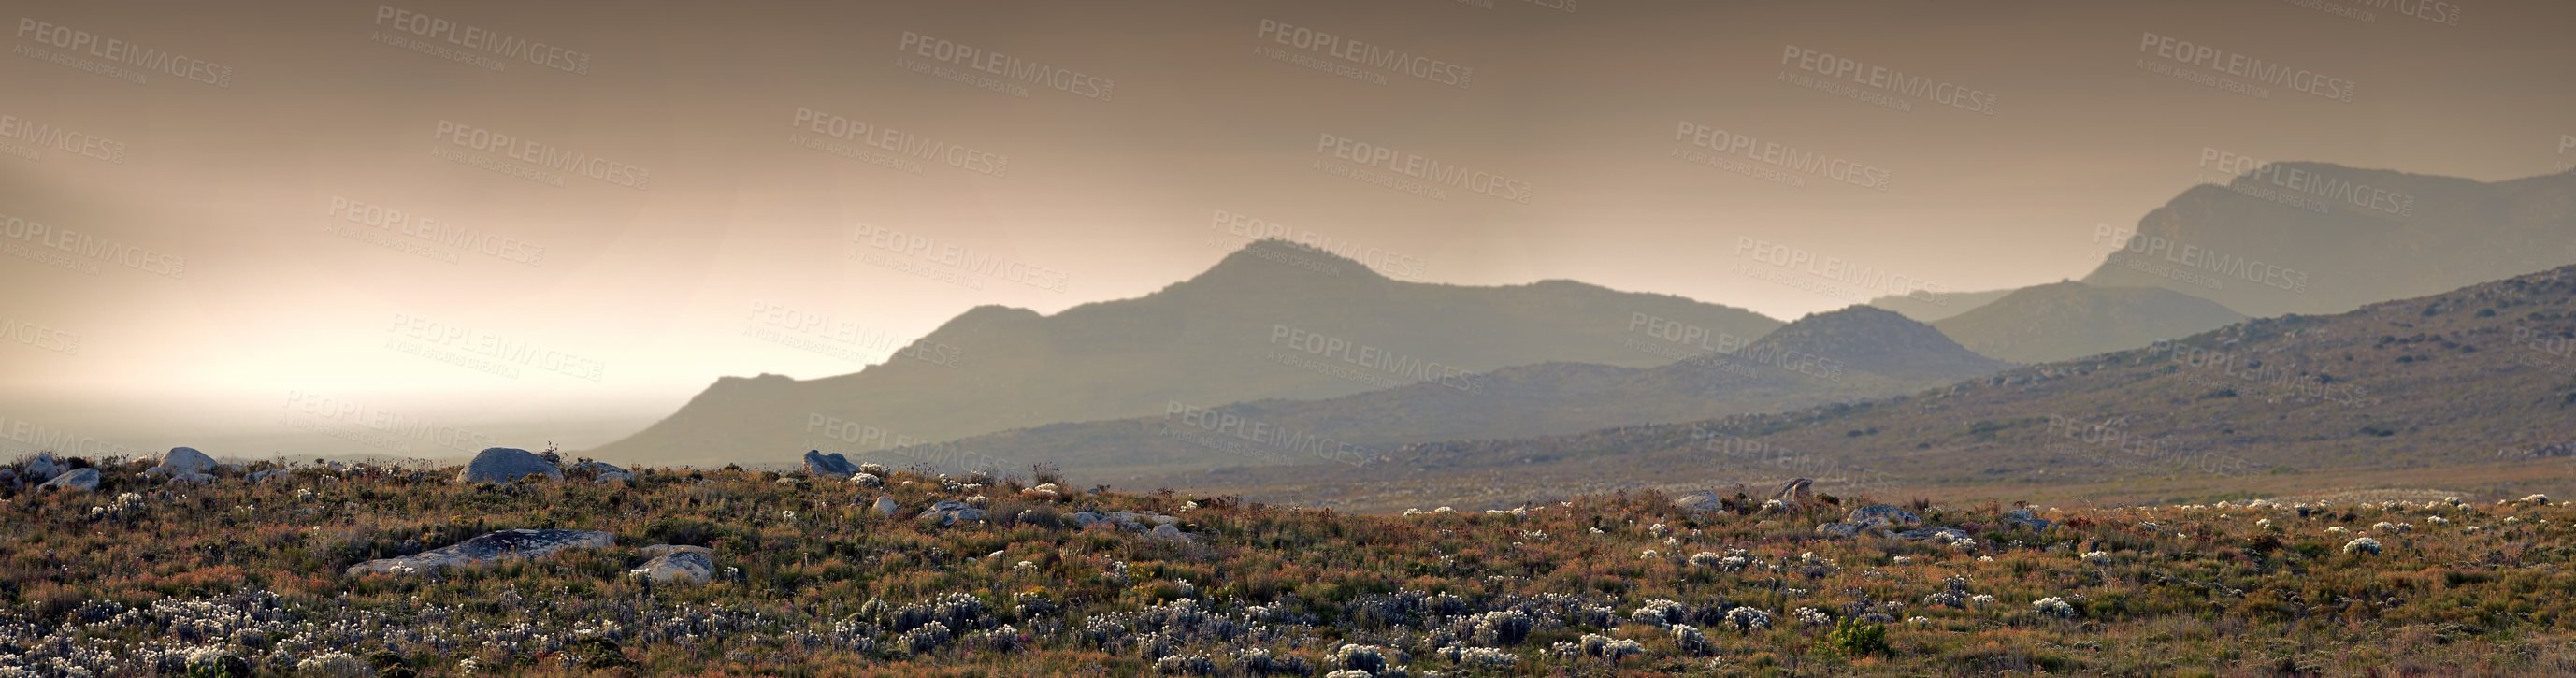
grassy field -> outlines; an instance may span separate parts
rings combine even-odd
[[[308,466],[258,484],[230,472],[209,485],[163,484],[112,462],[98,492],[5,490],[0,528],[0,675],[288,674],[321,675],[783,674],[788,675],[1321,675],[1357,669],[1376,675],[2527,675],[2576,673],[2576,574],[2569,573],[2571,512],[2557,505],[2460,504],[2422,497],[2342,496],[2327,503],[2034,509],[2050,529],[2007,524],[1997,500],[1909,506],[1929,525],[1963,530],[1966,542],[1819,536],[1815,527],[1875,498],[1821,496],[1796,508],[1763,510],[1757,495],[1705,514],[1687,514],[1657,492],[1589,496],[1510,511],[1361,515],[1265,506],[1228,498],[1024,487],[1052,477],[987,479],[887,472],[884,489],[764,471],[640,469],[636,480],[455,484],[453,470]],[[581,528],[615,533],[616,546],[425,575],[342,575],[350,564],[413,553],[508,528]],[[644,546],[669,543],[712,546],[719,574],[707,585],[650,584],[626,575]],[[1160,537],[1106,523],[1076,528],[1073,514],[1089,510],[1168,516],[1186,537]],[[988,520],[938,527],[908,515],[948,498],[984,505]],[[905,510],[889,518],[869,507],[883,493]],[[2366,536],[2382,545],[2376,555],[2349,544]]]

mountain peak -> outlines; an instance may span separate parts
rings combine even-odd
[[[1284,272],[1302,275],[1369,280],[1387,280],[1384,276],[1358,261],[1336,254],[1324,249],[1284,239],[1266,238],[1249,242],[1242,248],[1230,254],[1192,280],[1275,277]]]
[[[1895,312],[1866,305],[1854,305],[1839,310],[1812,314],[1777,329],[1738,353],[1763,359],[1802,360],[1822,359],[1835,361],[1860,371],[1899,377],[1931,370],[1952,372],[2000,369],[2003,363],[1975,354],[1930,325],[1915,321]]]

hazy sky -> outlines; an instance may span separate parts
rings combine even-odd
[[[35,3],[9,10],[9,53],[0,68],[0,308],[0,452],[28,447],[21,426],[156,449],[210,435],[302,430],[361,437],[369,417],[595,444],[670,410],[717,376],[775,372],[805,378],[852,372],[975,304],[1047,311],[1146,293],[1206,269],[1258,224],[1276,224],[1408,279],[1491,286],[1563,277],[1744,307],[1785,320],[1901,289],[1799,289],[1728,273],[1748,239],[1964,292],[2078,278],[2101,260],[2096,224],[2125,226],[2231,159],[2312,160],[2494,181],[2563,170],[2576,156],[2575,6],[2553,1],[2336,0],[2197,2],[1650,2],[1638,0],[1418,0],[1255,2],[1121,0],[1085,3],[348,3]]]

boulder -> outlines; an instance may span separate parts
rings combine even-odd
[[[986,511],[959,501],[949,500],[937,503],[923,512],[917,519],[942,525],[954,525],[962,522],[979,521],[985,520],[988,516]]]
[[[0,468],[0,485],[14,484],[18,477],[16,470],[5,468]]]
[[[1812,480],[1805,478],[1796,478],[1786,483],[1770,497],[1770,499],[1792,505],[1799,505],[1812,501],[1813,495],[1811,490]]]
[[[1716,493],[1708,490],[1697,490],[1684,495],[1671,501],[1673,507],[1686,513],[1702,513],[1719,511],[1723,510],[1722,498]]]
[[[181,446],[173,448],[167,452],[157,468],[174,477],[181,477],[193,474],[205,474],[217,468],[218,464],[213,458],[193,448]]]
[[[635,480],[635,476],[626,470],[604,462],[592,461],[584,461],[571,466],[572,471],[588,471],[592,473],[595,481],[601,483],[605,483],[622,480],[631,482]]]
[[[460,482],[473,483],[508,483],[530,475],[542,475],[554,480],[562,480],[562,469],[542,457],[521,449],[496,447],[482,450],[457,477]]]
[[[899,505],[889,496],[882,495],[874,501],[874,510],[881,515],[890,517],[896,515],[900,510]]]
[[[643,577],[655,583],[689,583],[702,584],[711,580],[714,564],[711,554],[704,549],[698,548],[694,550],[679,550],[662,553],[643,564],[628,571],[628,576]]]
[[[38,487],[39,491],[61,489],[88,491],[95,491],[101,479],[101,473],[96,468],[82,468],[61,473]]]
[[[1847,515],[1845,522],[1876,528],[1882,528],[1893,525],[1903,525],[1920,524],[1921,518],[1899,507],[1890,505],[1876,505],[1855,509]]]
[[[1069,518],[1079,527],[1088,527],[1094,524],[1109,521],[1108,517],[1100,513],[1088,511],[1073,513]]]
[[[1830,522],[1818,525],[1816,530],[1819,535],[1838,537],[1852,537],[1861,533],[1865,526],[1857,524],[1842,522]]]
[[[569,548],[605,548],[614,544],[614,536],[609,532],[553,529],[518,529],[487,533],[452,545],[405,557],[370,561],[349,567],[345,572],[352,576],[373,572],[396,574],[426,573],[441,567],[479,566],[504,560],[540,558]]]
[[[1148,539],[1163,541],[1181,541],[1185,542],[1194,540],[1193,536],[1178,529],[1176,525],[1167,523],[1159,525],[1146,533]]]
[[[816,450],[812,450],[804,455],[803,459],[806,470],[812,475],[839,478],[847,478],[861,472],[859,467],[849,462],[843,454],[837,453],[826,455]]]
[[[2037,518],[2033,512],[2025,509],[2015,509],[2003,512],[2003,520],[2009,524],[2026,526],[2035,531],[2045,531],[2053,525],[2053,521]]]
[[[68,464],[60,461],[50,453],[40,453],[25,463],[21,476],[29,483],[43,483],[71,470]]]

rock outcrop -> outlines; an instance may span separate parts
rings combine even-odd
[[[611,464],[595,461],[582,461],[572,466],[569,470],[590,472],[595,482],[604,483],[623,480],[631,482],[635,480],[635,476],[631,472]]]
[[[442,567],[480,566],[504,560],[540,558],[565,549],[578,548],[605,548],[614,544],[614,535],[608,532],[552,529],[517,529],[488,533],[448,546],[405,557],[370,561],[349,567],[345,573],[354,576],[372,572],[395,574],[423,574]]]
[[[2003,512],[2003,520],[2009,524],[2026,526],[2036,531],[2047,531],[2053,524],[2051,520],[2037,518],[2032,511],[2024,509],[2015,509]]]
[[[643,577],[655,583],[706,583],[711,579],[714,571],[713,550],[702,547],[667,545],[657,545],[644,548],[642,553],[651,560],[628,571],[629,576]]]
[[[69,465],[59,460],[50,453],[41,453],[30,459],[24,466],[21,476],[28,483],[45,483],[62,474],[72,470]]]
[[[1696,490],[1671,501],[1673,507],[1686,513],[1698,514],[1723,510],[1722,498],[1715,492],[1707,490]]]
[[[835,453],[827,455],[815,450],[810,450],[803,458],[805,468],[808,473],[820,477],[847,478],[861,472],[858,466],[850,462],[843,454]]]
[[[1802,505],[1813,500],[1811,488],[1813,481],[1807,478],[1796,478],[1784,484],[1781,488],[1771,495],[1770,499],[1792,505]]]
[[[875,500],[873,506],[874,510],[883,516],[891,517],[900,512],[900,508],[896,501],[889,496],[882,495]]]
[[[954,525],[962,522],[983,521],[989,516],[984,509],[977,508],[960,501],[948,500],[937,503],[923,512],[917,519],[941,525]]]
[[[95,491],[101,479],[100,471],[95,468],[81,468],[67,471],[54,476],[48,481],[39,486],[39,491],[52,490],[66,490]]]
[[[562,480],[562,469],[540,456],[522,449],[496,447],[482,450],[457,477],[460,483],[509,483],[531,475],[542,475],[554,480]]]
[[[1852,510],[1843,521],[1873,529],[1881,529],[1896,525],[1910,525],[1922,523],[1920,517],[1899,507],[1890,505],[1875,505]]]

